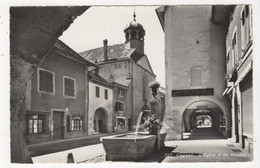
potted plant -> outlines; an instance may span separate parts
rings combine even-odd
[[[161,133],[160,131],[162,127],[162,125],[159,121],[159,119],[156,119],[155,114],[150,114],[145,121],[141,126],[145,131],[149,132],[149,135],[156,135],[156,137],[157,137],[155,142],[154,149],[155,151],[159,151],[160,149],[164,147],[164,144],[166,133]]]
[[[149,86],[152,90],[152,94],[154,98],[155,99],[156,99],[157,91],[158,87],[159,89],[160,83],[158,81],[154,81],[150,83],[149,82]]]
[[[156,119],[155,114],[151,114],[151,115],[147,117],[147,118],[141,126],[145,131],[149,132],[150,135],[157,135],[157,132],[160,131],[160,130],[162,126],[159,121],[159,119]]]

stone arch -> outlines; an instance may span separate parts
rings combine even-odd
[[[194,122],[197,116],[203,115],[207,115],[211,117],[212,121],[212,128],[217,128],[219,125],[219,117],[213,110],[209,110],[203,113],[196,113],[196,110],[193,114],[192,113],[190,117],[191,129],[197,128],[197,126]]]
[[[196,114],[198,115],[194,116],[194,120],[196,121],[195,125],[196,123],[196,127],[213,127],[214,125],[214,116],[213,118],[211,114]]]
[[[214,98],[206,97],[196,97],[194,98],[188,102],[182,107],[180,111],[181,111],[181,115],[183,115],[184,111],[192,104],[197,103],[195,102],[205,101],[213,103],[217,105],[223,113],[224,114],[226,114],[226,109],[224,105],[224,99],[222,103],[218,100]]]
[[[108,131],[108,113],[106,109],[102,107],[100,107],[96,109],[94,114],[93,123],[93,129],[95,133],[107,133]]]
[[[196,128],[195,120],[196,116],[204,114],[206,115],[210,115],[210,116],[213,120],[213,128],[216,128],[214,129],[219,130],[220,128],[220,124],[221,120],[223,117],[224,113],[222,109],[223,109],[223,107],[214,101],[210,100],[206,100],[202,98],[198,99],[197,97],[196,99],[187,103],[184,107],[186,109],[183,109],[182,114],[182,120],[183,128],[184,126],[183,132],[188,132]],[[203,106],[199,107],[201,106],[199,105],[205,105]]]

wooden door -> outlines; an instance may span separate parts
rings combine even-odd
[[[98,128],[100,133],[104,132],[103,131],[103,120],[98,120]]]
[[[57,112],[53,112],[53,135],[54,139],[63,139],[64,137],[64,125],[63,127],[64,114],[63,112],[59,112],[55,111]]]

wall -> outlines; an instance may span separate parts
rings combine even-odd
[[[242,45],[242,31],[243,31],[241,23],[241,16],[242,10],[244,5],[237,5],[234,10],[232,18],[230,22],[226,38],[226,48],[231,50],[232,46],[232,38],[235,31],[237,33],[238,63],[237,67],[235,69],[237,72],[237,79],[234,81],[232,81],[235,87],[231,88],[232,96],[230,100],[231,107],[233,128],[232,131],[232,141],[239,143],[240,147],[244,148],[249,154],[253,154],[253,99],[252,72],[252,68],[253,54],[252,45],[248,45],[250,47],[243,54]],[[250,19],[251,13],[250,10],[248,19]],[[233,66],[228,69],[234,68]]]
[[[133,63],[133,113],[133,125],[135,126],[137,122],[138,117],[141,111],[141,109],[145,103],[146,100],[147,102],[147,104],[150,108],[149,100],[153,99],[153,97],[151,94],[151,90],[149,87],[149,83],[155,80],[155,75],[151,74],[152,73],[148,71],[141,67],[140,66],[140,65]],[[159,93],[158,92],[157,98],[160,99]]]
[[[32,112],[40,112],[47,115],[47,127],[48,129],[46,133],[38,134],[28,134],[28,142],[30,143],[41,142],[45,142],[53,139],[53,111],[62,111],[64,114],[63,124],[64,130],[64,138],[71,138],[78,137],[86,135],[86,130],[68,132],[67,127],[67,115],[76,115],[87,116],[86,101],[86,90],[85,69],[85,65],[58,54],[52,50],[49,55],[46,56],[42,63],[39,67],[44,69],[49,70],[55,73],[55,93],[54,95],[42,93],[38,92],[37,69],[32,76],[31,82],[27,88],[26,99],[26,103],[27,111]],[[76,99],[67,98],[63,97],[63,75],[74,78],[76,81]],[[84,118],[82,123],[86,123]],[[85,126],[82,127],[85,128]]]
[[[49,70],[55,73],[55,95],[40,93],[37,90],[37,72],[34,73],[32,79],[32,97],[31,110],[50,111],[51,108],[60,109],[64,109],[68,108],[69,111],[85,114],[85,99],[86,95],[85,80],[85,65],[71,60],[60,55],[54,52],[53,52],[45,58],[43,62],[40,66],[41,68]],[[63,95],[63,75],[76,79],[76,99],[66,99]]]
[[[108,81],[110,82],[114,82],[113,81],[122,85],[129,88],[128,89],[126,92],[126,96],[124,100],[120,100],[125,102],[125,112],[124,116],[128,118],[132,118],[132,82],[129,83],[128,86],[126,85],[126,81],[131,79],[132,74],[131,73],[132,69],[131,65],[130,60],[126,59],[122,60],[120,60],[102,64],[100,66],[99,74]],[[114,96],[113,107],[115,107],[115,103],[119,100],[117,96],[118,94],[118,88],[116,87],[114,87],[114,91],[113,92]],[[113,126],[117,125],[116,124],[116,115],[114,112],[113,122]],[[111,79],[111,75],[113,76]]]
[[[253,131],[254,133],[253,120],[254,115],[253,112],[253,98],[252,71],[247,75],[247,76],[241,83],[241,87],[242,111],[242,117],[243,133],[243,137],[242,137],[244,142],[243,147],[249,152],[247,153],[253,154]]]
[[[112,126],[113,107],[112,105],[113,97],[113,91],[111,88],[105,87],[95,83],[91,82],[89,82],[89,104],[88,123],[88,135],[92,135],[93,133],[94,123],[94,119],[95,113],[98,108],[100,108],[104,110],[106,114],[106,123],[108,132],[112,132],[113,131]],[[100,97],[96,97],[96,86],[100,88]],[[109,90],[108,91],[108,99],[105,99],[105,89]]]
[[[220,26],[214,25],[211,21],[211,6],[173,6],[166,8],[165,17],[165,24],[164,28],[165,32],[165,53],[166,57],[165,61],[166,69],[166,110],[165,123],[171,128],[166,131],[168,132],[167,139],[182,139],[182,115],[186,107],[190,105],[190,103],[200,100],[207,100],[212,101],[218,105],[223,106],[224,102],[222,96],[225,84],[224,82],[225,58],[225,48],[224,44],[225,40],[224,28]],[[201,88],[214,88],[214,96],[200,96],[172,97],[171,92],[172,90],[185,89],[198,89]],[[190,68],[198,68],[202,70],[202,85],[197,87],[190,87]],[[224,108],[221,109],[225,112]]]

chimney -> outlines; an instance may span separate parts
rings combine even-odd
[[[104,48],[104,54],[103,55],[105,63],[108,59],[107,52],[107,43],[108,43],[107,39],[105,39],[103,40]]]

